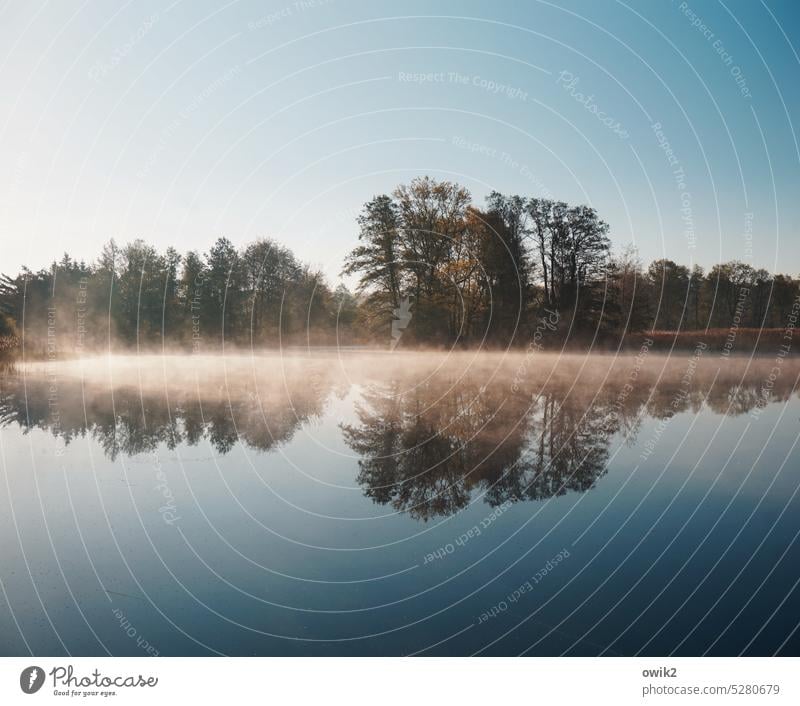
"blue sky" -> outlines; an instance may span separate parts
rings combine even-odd
[[[219,234],[243,244],[263,235],[278,240],[336,280],[343,258],[356,241],[355,215],[365,200],[423,173],[464,183],[480,204],[490,189],[592,204],[609,223],[615,246],[635,243],[645,261],[662,256],[703,265],[734,258],[775,271],[800,274],[800,80],[800,4],[792,1],[658,2],[377,2],[338,0],[215,3],[166,0],[128,3],[8,2],[0,10],[0,69],[4,87],[0,113],[0,226],[2,233],[1,271],[14,273],[23,263],[37,269],[65,251],[92,260],[105,240],[141,237],[160,246],[205,251]]]

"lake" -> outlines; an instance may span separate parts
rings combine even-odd
[[[702,349],[665,356],[646,350],[618,356],[522,353],[419,353],[300,349],[286,352],[216,356],[119,356],[9,366],[0,377],[0,580],[0,652],[4,655],[739,655],[800,655],[800,497],[798,361],[788,358],[726,358]]]

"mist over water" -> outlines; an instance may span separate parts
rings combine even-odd
[[[225,356],[133,355],[18,363],[0,376],[0,424],[5,482],[0,485],[0,536],[9,550],[0,559],[10,610],[0,611],[4,655],[24,650],[16,620],[36,653],[141,654],[141,648],[121,631],[112,611],[121,611],[161,654],[455,654],[482,653],[655,654],[763,654],[799,648],[788,624],[761,614],[781,602],[798,564],[797,437],[799,360],[724,356],[700,348],[667,356],[648,350],[621,355],[514,352],[415,352],[300,348],[273,352],[239,352]],[[778,613],[797,611],[797,598],[790,594]]]
[[[791,697],[800,684],[786,660],[703,659],[699,657],[800,657],[800,90],[800,0],[629,2],[582,0],[480,3],[293,0],[286,2],[9,2],[0,3],[0,73],[4,78],[0,128],[0,657],[14,658],[0,683],[0,705],[38,693],[203,704],[211,700],[378,704],[419,698],[481,706],[518,695],[546,703],[626,703],[661,695]],[[144,656],[403,657],[369,663],[239,660],[188,662],[118,661]],[[409,656],[624,656],[625,660],[439,661],[431,670]]]

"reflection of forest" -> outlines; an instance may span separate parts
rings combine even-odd
[[[48,429],[67,444],[77,437],[89,435],[97,441],[112,460],[119,454],[131,455],[152,451],[161,443],[172,449],[182,442],[193,446],[206,439],[218,453],[228,453],[239,440],[253,448],[267,450],[290,439],[300,425],[320,413],[332,387],[331,380],[322,372],[316,371],[299,377],[293,373],[258,379],[235,377],[225,380],[198,379],[194,384],[168,383],[157,386],[139,386],[130,383],[113,387],[67,378],[57,380],[57,397],[51,401],[50,382],[45,376],[7,375],[0,377],[0,425],[17,424],[26,430],[33,428]]]
[[[654,358],[639,369],[631,356],[615,360],[601,357],[584,368],[580,358],[542,364],[521,374],[517,365],[483,363],[440,367],[423,357],[388,366],[389,359],[376,358],[370,366],[360,359],[348,378],[364,391],[356,408],[357,424],[341,424],[345,442],[359,457],[358,480],[367,496],[420,519],[450,514],[467,505],[474,492],[482,492],[492,506],[511,501],[542,499],[591,488],[605,472],[612,438],[617,434],[633,440],[642,417],[666,418],[682,411],[698,411],[704,404],[715,413],[735,415],[749,412],[762,403],[789,399],[797,371],[784,370],[769,389],[764,386],[771,368],[767,361],[749,365],[746,360],[704,361],[687,377],[687,358],[675,356],[670,360]],[[0,376],[0,425],[46,429],[66,443],[86,434],[97,440],[109,457],[153,451],[160,443],[170,447],[207,441],[220,453],[228,453],[238,441],[264,451],[290,439],[301,425],[321,414],[331,393],[343,394],[347,389],[328,362],[307,362],[270,374],[197,377],[189,384],[178,375],[167,376],[164,384],[143,386],[130,379],[112,386],[68,376],[59,379],[55,401],[46,375],[9,373]]]
[[[509,501],[536,500],[590,489],[606,471],[611,439],[617,433],[632,441],[643,416],[666,418],[683,411],[698,411],[704,402],[716,413],[734,415],[752,411],[762,398],[764,377],[754,369],[742,384],[742,364],[700,367],[689,377],[683,372],[672,363],[660,378],[658,369],[632,373],[630,366],[611,366],[606,384],[598,384],[598,369],[572,373],[556,370],[554,376],[538,375],[539,380],[513,394],[507,380],[485,385],[485,376],[431,377],[417,384],[417,373],[404,380],[370,386],[357,410],[360,424],[342,426],[347,444],[361,456],[358,480],[369,497],[423,520],[453,513],[468,504],[473,492],[482,492],[492,507]],[[785,400],[793,393],[792,378],[785,376],[767,393],[767,401]]]
[[[404,394],[396,395],[392,389],[372,387],[358,411],[360,425],[343,427],[347,443],[361,455],[359,481],[375,502],[388,503],[421,519],[452,513],[468,504],[473,489],[485,490],[492,506],[508,500],[539,499],[571,490],[587,490],[603,472],[611,430],[605,427],[604,407],[573,395],[560,398],[552,391],[535,398],[508,394],[508,387],[497,386],[482,390],[478,381],[461,382],[456,390],[448,392],[432,379]]]

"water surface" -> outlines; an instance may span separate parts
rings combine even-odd
[[[800,654],[800,549],[795,541],[800,530],[797,363],[789,359],[724,359],[712,354],[589,356],[294,351],[222,357],[136,356],[18,365],[0,376],[0,547],[0,653],[7,655],[203,655],[528,654],[533,655]]]

